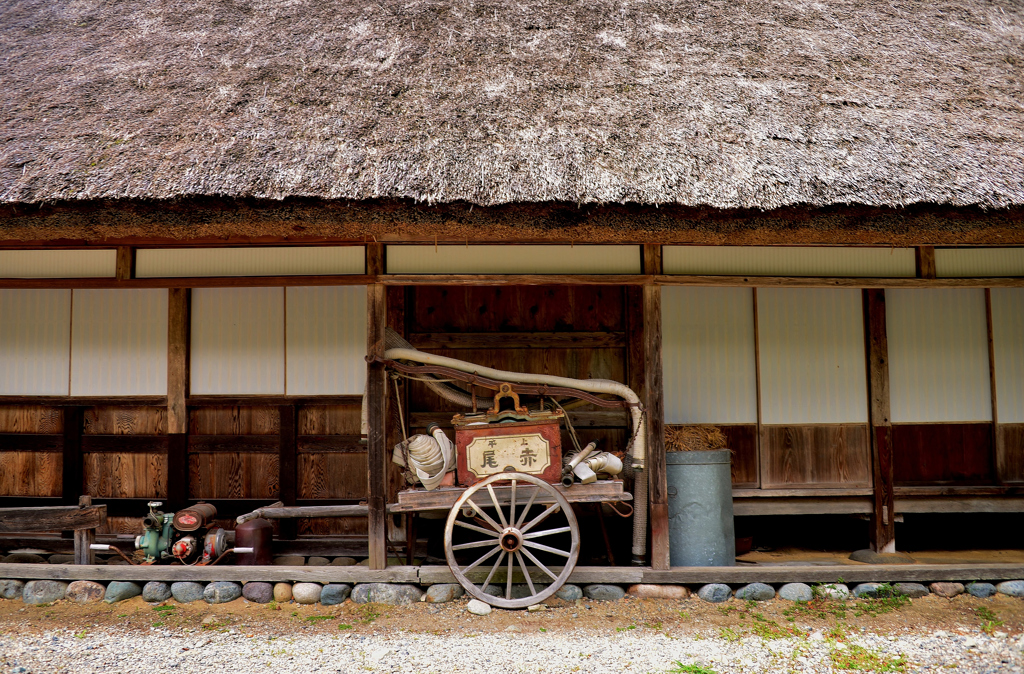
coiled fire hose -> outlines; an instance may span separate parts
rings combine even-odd
[[[452,442],[437,425],[432,424],[428,429],[428,435],[415,435],[394,446],[392,462],[406,468],[415,481],[420,482],[426,490],[433,490],[440,484],[447,472],[455,469],[456,461],[456,452]]]

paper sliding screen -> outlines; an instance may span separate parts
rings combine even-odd
[[[1024,288],[996,288],[991,290],[994,353],[998,419],[1000,423],[1024,423]]]
[[[69,395],[69,381],[72,291],[61,289],[0,289],[0,395]]]
[[[289,287],[286,292],[287,300],[287,394],[294,395],[362,394],[365,386],[366,370],[366,286],[345,286],[341,287]]]

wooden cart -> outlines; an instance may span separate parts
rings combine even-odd
[[[571,503],[608,503],[631,501],[632,495],[624,491],[621,480],[603,480],[588,485],[576,484],[567,488],[524,473],[503,472],[464,488],[455,487],[432,490],[410,489],[399,492],[398,503],[389,506],[389,512],[413,515],[418,512],[448,510],[444,536],[444,550],[449,567],[457,580],[470,595],[495,607],[509,609],[525,608],[551,597],[564,585],[576,565],[580,547],[580,528]],[[513,583],[527,585],[528,595],[513,597]],[[489,585],[503,575],[504,587]]]

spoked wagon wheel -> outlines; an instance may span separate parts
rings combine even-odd
[[[562,587],[576,565],[579,552],[579,527],[571,506],[561,493],[550,484],[532,475],[511,472],[494,475],[467,488],[452,508],[447,519],[444,543],[447,561],[457,580],[471,596],[494,606],[507,609],[524,608],[538,603],[550,597]],[[494,596],[484,591],[502,566],[507,571],[502,596]],[[524,597],[512,599],[513,575],[522,572],[530,594]],[[455,553],[464,550],[478,550],[484,554],[468,564],[460,564]],[[458,528],[476,534],[476,540],[453,545],[453,533]],[[567,548],[554,540],[544,538],[570,533],[571,543]],[[499,499],[493,485],[498,482],[511,482],[506,493]],[[557,561],[562,567],[553,569],[537,558],[538,554]],[[531,517],[535,502],[546,507]],[[477,584],[469,575],[483,580]]]

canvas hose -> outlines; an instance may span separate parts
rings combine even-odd
[[[592,379],[575,379],[564,377],[513,372],[484,367],[473,363],[423,352],[409,346],[397,346],[386,350],[384,357],[388,359],[440,366],[492,379],[513,383],[538,384],[570,388],[593,393],[614,395],[636,404],[629,408],[633,430],[632,439],[628,453],[631,458],[624,467],[627,475],[632,471],[634,479],[634,513],[632,551],[634,563],[642,561],[646,555],[647,546],[648,495],[647,472],[643,469],[646,456],[646,424],[639,398],[629,387],[615,381]]]

